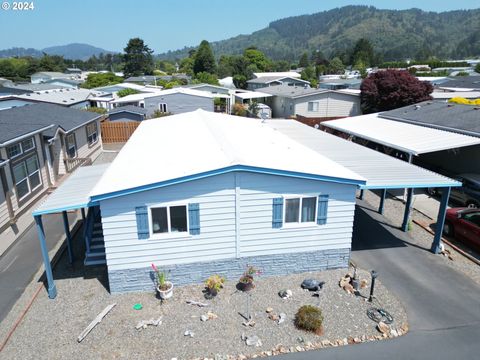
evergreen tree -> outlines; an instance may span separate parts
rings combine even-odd
[[[375,59],[375,55],[373,47],[369,40],[364,38],[360,38],[356,43],[354,47],[353,52],[350,59],[350,64],[355,65],[360,63],[367,67],[369,67],[373,65]]]
[[[213,52],[208,41],[203,40],[200,44],[196,52],[194,57],[193,70],[194,74],[202,72],[206,72],[214,75],[216,68],[216,64]]]
[[[154,66],[152,54],[153,52],[144,42],[141,38],[131,38],[124,50],[124,62],[125,60],[124,73],[125,77],[144,75],[149,75],[153,74]]]
[[[304,52],[299,61],[299,64],[298,64],[300,68],[305,68],[309,66],[309,62],[308,55],[306,52]]]

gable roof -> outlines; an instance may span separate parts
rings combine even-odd
[[[441,83],[439,87],[442,88],[452,88],[475,90],[480,90],[480,76],[476,76],[472,75],[474,76],[462,76],[454,78],[450,78],[449,77],[447,81]]]
[[[92,201],[115,197],[177,183],[234,171],[247,171],[359,185],[365,183],[365,179],[322,155],[304,146],[266,125],[258,120],[197,110],[192,112],[175,115],[163,118],[143,121],[112,163],[91,193]],[[169,156],[157,156],[168,152]]]
[[[247,83],[264,84],[268,84],[276,81],[280,82],[289,79],[296,82],[301,82],[308,85],[311,83],[308,81],[302,80],[302,79],[289,76],[262,76],[264,77],[255,78],[247,81]]]
[[[138,106],[128,105],[126,106],[122,106],[115,108],[112,109],[108,111],[108,114],[115,114],[123,112],[128,112],[136,114],[147,115],[147,113],[148,113],[146,109]]]
[[[62,128],[66,133],[103,116],[96,113],[69,108],[51,104],[33,104],[0,111],[0,124],[1,130],[0,142],[4,142],[11,139],[25,134],[37,129],[48,127],[43,133],[45,136],[52,137],[54,136],[58,128]]]
[[[285,72],[257,72],[252,74],[257,78],[266,77],[287,77],[300,78],[301,76],[301,74],[297,72],[293,71],[289,71]]]
[[[427,101],[418,104],[406,106],[401,108],[381,113],[380,116],[384,118],[411,123],[464,134],[474,136],[480,137],[480,106],[456,104],[441,102]]]
[[[81,89],[58,89],[50,91],[34,92],[22,95],[15,95],[15,98],[30,101],[42,102],[47,103],[56,104],[64,106],[69,106],[89,100],[92,97],[98,97],[108,95],[107,93],[86,89],[79,88]]]
[[[333,90],[317,88],[307,88],[287,85],[283,84],[284,85],[273,86],[259,89],[263,92],[276,96],[291,98],[298,98],[302,97],[328,93],[339,93],[352,96],[358,97],[360,93],[359,91],[351,89],[337,90]]]
[[[220,94],[213,94],[206,91],[197,90],[188,88],[176,87],[178,88],[174,88],[165,90],[160,90],[150,93],[143,93],[128,95],[124,97],[115,100],[110,103],[123,103],[136,102],[141,101],[147,98],[166,96],[174,94],[184,94],[188,95],[201,97],[206,98],[211,98],[223,96]]]

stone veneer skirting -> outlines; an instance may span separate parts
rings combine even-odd
[[[263,276],[285,275],[289,274],[340,268],[347,268],[350,260],[350,248],[343,248],[309,252],[302,252],[249,257],[235,258],[214,261],[190,263],[161,267],[161,270],[170,271],[169,278],[176,286],[201,283],[213,274],[219,274],[230,280],[236,280],[241,276],[247,265],[252,265],[261,270]],[[108,270],[110,293],[119,293],[137,291],[153,291],[155,287],[154,274],[151,267],[134,269],[114,270]]]

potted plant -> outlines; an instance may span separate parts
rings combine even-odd
[[[212,298],[215,297],[222,288],[225,281],[225,278],[219,275],[216,274],[211,276],[205,281],[206,289],[206,297]]]
[[[163,271],[160,271],[152,262],[152,268],[156,275],[157,284],[157,288],[156,288],[160,298],[163,300],[171,298],[173,294],[173,284],[169,281],[167,279],[167,273]]]
[[[245,271],[241,277],[240,276],[239,282],[237,286],[238,289],[242,291],[248,291],[252,290],[255,286],[254,281],[254,275],[260,275],[260,271],[254,267],[249,265],[247,265],[247,267]]]

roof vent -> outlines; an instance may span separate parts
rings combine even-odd
[[[454,105],[455,104],[449,103],[448,102],[447,107],[453,107]]]
[[[480,110],[480,107],[473,107],[474,110]]]
[[[414,109],[417,110],[419,110],[421,107],[421,105],[415,105]]]

